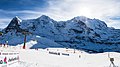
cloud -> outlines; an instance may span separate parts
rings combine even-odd
[[[13,18],[13,17],[17,16],[21,19],[23,20],[30,19],[34,19],[40,17],[42,15],[52,15],[48,12],[47,12],[39,10],[22,10],[12,11],[4,10],[0,9],[0,28],[5,28],[10,22]],[[52,16],[54,16],[53,14]]]
[[[2,28],[2,29],[6,27],[8,25],[8,21],[12,20],[8,18],[3,18],[5,19],[0,19],[0,28]]]
[[[109,20],[110,24],[109,22],[108,25],[117,29],[120,29],[120,20]]]
[[[35,3],[33,3],[32,2],[32,0],[27,0],[31,2],[27,2],[28,6],[27,8],[31,8],[32,9],[24,9],[23,10],[24,6],[20,6],[21,8],[18,10],[10,10],[0,9],[0,19],[4,18],[11,19],[15,16],[19,16],[22,19],[30,19],[39,17],[44,14],[45,15],[47,15],[56,20],[61,21],[67,20],[72,18],[76,16],[85,16],[91,18],[95,18],[105,21],[108,25],[109,27],[113,26],[111,27],[119,28],[120,30],[120,26],[117,25],[120,25],[119,21],[120,17],[120,1],[118,0],[46,0],[48,1],[44,0],[42,1],[47,1],[44,3],[48,6],[42,5],[38,5],[43,3],[40,0],[39,1],[35,0],[35,2],[40,2],[42,3],[40,3],[36,5],[34,5]],[[22,0],[18,2],[21,4],[24,5],[24,0]],[[7,20],[4,22],[8,23],[11,22]],[[46,6],[44,7],[39,7],[41,6]],[[32,4],[33,4],[33,6],[35,7],[32,7]],[[17,9],[18,7],[18,6],[16,7]],[[4,20],[0,21],[1,22]],[[30,3],[30,7],[29,5]]]
[[[0,17],[1,19],[4,18],[2,19],[7,18],[11,19],[16,16],[17,16],[24,20],[25,19],[33,19],[38,17],[42,15],[43,14],[45,13],[41,11],[36,10],[38,11],[34,10],[26,10],[14,11],[0,10]]]
[[[58,20],[66,20],[71,18],[75,16],[82,16],[80,15],[85,16],[91,18],[97,18],[101,20],[106,21],[106,23],[109,25],[107,26],[111,26],[113,25],[115,27],[113,24],[115,23],[115,24],[118,22],[107,22],[111,20],[113,21],[115,20],[110,19],[117,16],[120,16],[120,8],[119,4],[120,6],[120,1],[118,0],[58,0],[60,1],[56,0],[58,1],[53,0],[49,0],[49,5],[50,5],[48,9],[48,12],[53,14],[50,16],[54,15],[53,19],[54,18]],[[118,24],[120,24],[119,22]]]
[[[104,17],[118,15],[116,14],[120,13],[120,5],[119,7],[120,3],[118,0],[61,0],[57,1],[51,0],[49,2],[50,6],[49,11],[50,11],[56,14],[63,15],[68,17],[72,16],[76,16],[85,15],[85,16],[94,18],[95,17],[100,18]],[[84,13],[92,14],[90,15],[88,15]],[[84,11],[86,12],[83,12]]]

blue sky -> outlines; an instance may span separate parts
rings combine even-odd
[[[120,29],[120,0],[0,0],[0,23],[1,27],[0,28],[3,28],[7,26],[7,25],[13,17],[17,16],[24,20],[24,19],[28,19],[35,18],[39,17],[44,14],[45,15],[47,15],[56,20],[67,20],[72,18],[76,16],[85,16],[91,18],[95,18],[105,21],[109,27],[113,27],[118,28]]]
[[[29,14],[29,11],[36,11],[37,10],[44,11],[44,7],[45,9],[48,5],[46,1],[44,0],[1,0],[0,3],[0,18],[5,18],[12,17],[17,16],[15,15],[22,16],[28,14]],[[27,12],[28,10],[28,13]]]
[[[0,3],[0,9],[7,10],[32,10],[36,8],[43,8],[47,6],[47,4],[45,0],[1,0]]]

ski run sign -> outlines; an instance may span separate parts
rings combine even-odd
[[[9,67],[15,64],[16,63],[18,63],[19,59],[19,52],[0,52],[0,67]]]

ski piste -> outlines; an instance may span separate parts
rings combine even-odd
[[[2,54],[6,54],[7,53],[12,55],[13,54],[18,54],[10,57],[12,57],[11,60],[12,63],[10,63],[6,66],[9,67],[67,67],[65,66],[70,67],[78,67],[76,66],[85,67],[110,67],[110,66],[112,67],[113,65],[110,60],[110,58],[114,58],[113,64],[114,62],[115,67],[120,67],[120,57],[119,59],[120,54],[115,52],[111,52],[99,53],[93,53],[91,54],[81,50],[75,50],[74,52],[74,49],[66,48],[54,48],[38,49],[23,49],[22,47],[18,46],[10,46],[6,47],[1,47],[0,50],[4,53]],[[16,59],[12,58],[15,57],[16,57]],[[19,55],[19,59],[18,61],[18,57]],[[12,62],[13,61],[15,62]]]

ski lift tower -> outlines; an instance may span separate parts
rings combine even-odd
[[[22,33],[24,36],[24,42],[23,49],[27,48],[26,47],[26,39],[27,35],[32,34],[28,31],[24,31],[26,30],[22,31]]]

